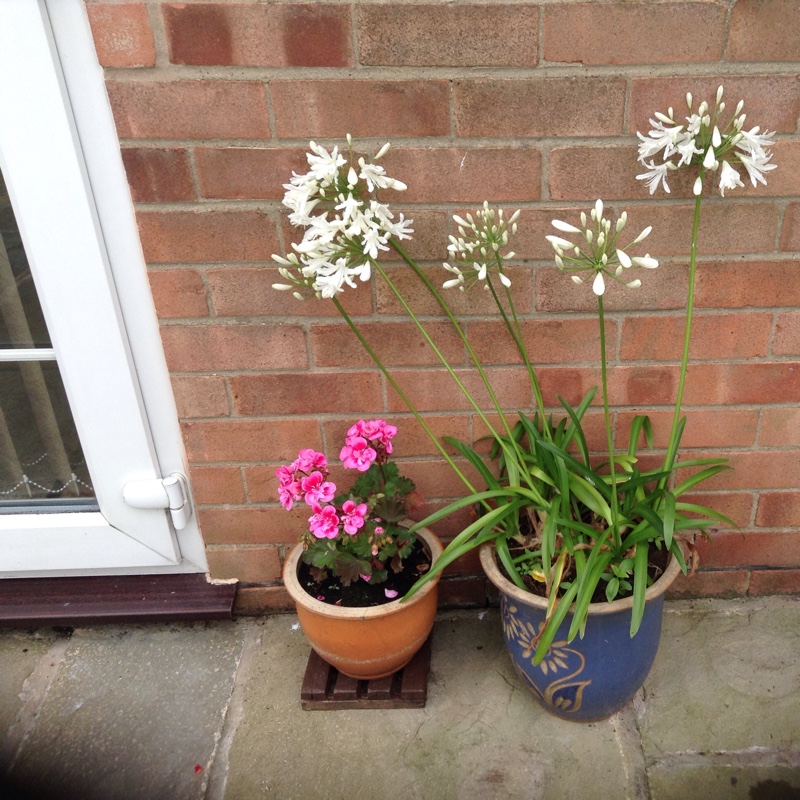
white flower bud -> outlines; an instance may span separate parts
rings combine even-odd
[[[602,199],[598,199],[595,205],[595,209],[596,215],[598,220],[602,218],[603,211],[604,207]]]
[[[631,243],[631,245],[637,244],[646,238],[650,234],[652,230],[652,226],[647,226]]]
[[[565,266],[562,258],[560,255],[556,254],[555,259],[555,261],[559,269],[564,270]]]
[[[593,232],[591,229],[587,229],[586,232],[586,239],[589,244],[591,244],[593,240],[594,236],[593,237]]]
[[[586,228],[587,222],[587,218],[585,212],[581,212],[580,219],[581,217],[581,224],[583,228]]]
[[[601,261],[604,267],[605,266],[606,266],[608,262],[608,255],[604,252],[601,257]]]
[[[508,253],[507,253],[505,257],[506,260],[510,260],[514,258],[516,254],[514,253],[516,252],[512,251]]]
[[[716,103],[719,104],[722,98],[723,94],[723,87],[721,84],[718,88],[716,96]]]
[[[629,288],[636,289],[641,287],[641,280],[637,279],[636,279],[632,281],[625,284]]]
[[[583,279],[576,275],[574,275],[570,277],[574,283],[579,285],[583,283]]]
[[[702,181],[699,176],[694,183],[693,190],[693,194],[698,197],[702,192]]]
[[[617,221],[615,228],[617,234],[619,234],[624,228],[627,222],[627,212],[623,211],[621,215]]]
[[[305,299],[302,294],[298,292],[294,292],[293,294],[294,298],[301,301]]]
[[[691,111],[693,98],[691,93],[687,92],[686,96],[686,100],[689,111]]]
[[[698,109],[698,116],[702,118],[706,113],[708,109],[708,105],[706,101],[702,101]]]
[[[633,257],[632,262],[638,266],[649,269],[653,269],[658,267],[658,261],[647,254],[643,257]]]
[[[618,249],[616,251],[616,255],[622,267],[629,268],[633,265],[629,255],[622,250]]]
[[[292,290],[294,287],[291,285],[275,283],[276,284],[272,284],[272,288],[279,291],[283,291]]]
[[[500,272],[499,274],[499,278],[501,282],[506,288],[510,288],[511,284],[510,280],[504,273]]]
[[[722,138],[719,129],[715,124],[712,134],[712,144],[714,148],[718,148],[722,142]]]
[[[602,272],[597,272],[592,287],[593,292],[598,296],[603,296],[605,289],[605,284]]]
[[[604,231],[601,231],[598,236],[597,241],[597,243],[598,247],[602,248],[605,244],[606,236]]]
[[[390,143],[388,142],[383,145],[375,156],[373,160],[376,161],[380,159],[387,152],[390,147]]]
[[[744,104],[744,100],[740,100],[737,105],[734,114],[734,116],[738,116],[742,110]]]
[[[618,265],[615,270],[615,276],[618,277],[622,275],[623,271],[623,267],[620,265]]]
[[[709,147],[705,156],[703,160],[703,166],[707,169],[713,169],[714,165],[716,164],[716,160],[713,147]]]

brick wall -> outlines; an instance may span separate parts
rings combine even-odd
[[[636,177],[635,133],[655,110],[682,106],[685,91],[710,100],[721,81],[731,105],[743,97],[749,122],[778,132],[770,185],[704,201],[695,335],[686,401],[688,453],[728,456],[734,469],[706,484],[702,497],[742,526],[701,545],[703,570],[675,590],[685,594],[757,594],[800,590],[800,190],[800,78],[800,6],[795,0],[451,3],[365,2],[86,2],[117,123],[183,426],[203,533],[214,575],[241,578],[240,609],[250,612],[287,605],[279,580],[282,558],[302,525],[303,514],[287,514],[277,504],[273,469],[307,446],[336,453],[346,426],[361,415],[382,415],[401,423],[398,454],[428,500],[421,513],[459,494],[461,488],[327,302],[298,302],[269,288],[277,276],[269,254],[286,250],[289,232],[279,201],[291,169],[302,169],[307,139],[334,143],[350,132],[373,146],[393,141],[386,168],[410,186],[399,207],[416,221],[412,253],[432,266],[444,258],[450,213],[471,210],[485,199],[522,212],[513,277],[526,332],[550,404],[558,391],[573,402],[597,380],[598,343],[591,295],[557,273],[544,237],[554,216],[565,218],[602,196],[614,209],[628,208],[633,229],[654,225],[648,249],[663,263],[639,291],[607,295],[613,403],[620,431],[635,411],[651,410],[663,448],[679,357],[692,208],[690,183],[674,181],[672,194],[652,200]],[[383,285],[349,291],[343,301],[437,430],[473,442],[482,431]],[[531,396],[512,353],[498,344],[485,297],[475,294],[455,300],[507,407],[530,407]],[[483,602],[484,586],[475,557],[449,572],[442,596],[451,603]],[[407,291],[433,325],[455,365],[468,363],[425,296],[409,281]],[[446,539],[459,527],[455,519],[438,530]]]

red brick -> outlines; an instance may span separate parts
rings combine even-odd
[[[750,580],[750,573],[746,570],[723,570],[699,571],[692,575],[679,575],[668,591],[667,599],[675,599],[701,597],[714,597],[731,598],[742,597],[747,593]]]
[[[751,363],[696,363],[691,366],[691,377],[687,379],[684,402],[690,405],[729,405],[795,402],[800,400],[800,365],[794,362],[755,362]],[[678,381],[678,366],[625,366],[614,369],[610,381],[612,403],[639,406],[672,404]]]
[[[195,148],[195,159],[200,193],[202,197],[232,199],[262,198],[282,199],[285,192],[283,184],[288,182],[293,172],[304,173],[308,168],[305,150],[298,148],[284,148],[274,149],[235,147],[227,148],[201,148]]]
[[[800,569],[774,569],[772,570],[754,570],[751,575],[749,594],[753,596],[784,594],[800,594]]]
[[[566,78],[496,79],[457,79],[453,89],[456,134],[461,137],[500,136],[545,137],[550,136],[596,136],[622,134],[626,87],[623,78],[570,77]]]
[[[415,462],[404,461],[399,464],[402,473],[416,484],[416,491],[427,503],[433,498],[448,500],[465,496],[469,490],[463,481],[447,462],[426,460]],[[454,460],[460,471],[471,484],[479,489],[484,489],[484,484],[480,476],[474,468],[461,457]],[[420,513],[415,513],[415,517],[420,517]]]
[[[787,204],[780,244],[780,249],[786,251],[796,251],[800,250],[800,203],[795,202]]]
[[[375,372],[352,372],[338,371],[334,373],[287,373],[238,375],[230,379],[236,413],[244,415],[343,413],[355,414],[380,412],[383,407],[380,376]]]
[[[796,474],[798,459],[798,450],[755,451],[733,451],[698,453],[689,454],[690,458],[711,456],[727,458],[730,469],[715,476],[697,488],[702,491],[721,489],[733,490],[740,489],[750,490],[759,489],[773,490],[778,489],[796,489]],[[686,470],[682,470],[678,473],[680,481],[686,478]]]
[[[280,579],[282,567],[278,550],[273,546],[250,546],[226,547],[214,546],[208,548],[206,553],[212,578],[217,579],[236,579],[244,583],[260,583],[273,582]]]
[[[448,95],[450,91],[446,80],[434,80],[394,81],[390,80],[277,80],[270,83],[277,135],[284,138],[303,137],[340,137],[349,132],[355,137],[380,136],[436,136],[449,135],[450,129]],[[298,103],[298,97],[302,97],[304,102]]]
[[[704,2],[672,2],[663,4],[648,2],[573,3],[544,6],[544,60],[550,62],[577,62],[590,65],[683,63],[717,61],[722,55],[726,9],[716,4]]]
[[[756,524],[762,527],[800,527],[800,491],[792,492],[765,492],[760,495],[756,519]],[[793,564],[800,564],[800,533],[794,533],[791,542],[794,548]]]
[[[245,467],[244,472],[247,498],[250,503],[278,503],[278,483],[275,473],[276,469],[275,465],[266,466],[256,465]],[[301,447],[297,446],[298,453]]]
[[[189,163],[188,151],[182,148],[122,148],[122,157],[134,202],[165,202],[195,199],[195,191]]]
[[[560,407],[558,396],[563,397],[565,401],[574,407],[579,404],[591,388],[600,386],[600,367],[593,368],[587,367],[545,367],[537,370],[538,377],[544,398],[544,402],[547,407]]]
[[[105,67],[148,67],[155,65],[155,51],[153,37],[148,18],[146,6],[142,3],[123,3],[118,5],[90,4],[86,6],[99,63]]]
[[[193,466],[190,471],[190,477],[192,488],[192,492],[195,502],[199,504],[241,504],[246,501],[241,470],[238,466]]]
[[[146,261],[154,263],[183,262],[253,261],[266,261],[278,250],[277,233],[273,222],[267,215],[257,211],[182,211],[160,212],[137,212],[137,220]]]
[[[294,611],[295,605],[285,588],[281,586],[238,586],[234,604],[234,616],[258,616],[269,614]]]
[[[740,530],[725,528],[721,522],[717,533],[712,534],[714,536],[727,531],[741,536],[741,529],[746,529],[750,526],[756,497],[754,492],[715,492],[705,493],[701,492],[685,494],[681,497],[681,501],[703,505],[729,517],[737,525]]]
[[[497,313],[495,302],[489,293],[476,286],[470,291],[462,292],[456,289],[442,290],[442,283],[453,276],[440,266],[424,268],[424,272],[437,289],[454,314],[459,318],[471,315],[492,315]],[[393,283],[403,297],[419,316],[442,313],[440,307],[418,276],[405,266],[388,272]],[[533,297],[530,268],[513,266],[507,272],[512,284],[512,291],[517,314],[527,314],[531,309]],[[377,309],[379,313],[391,315],[404,313],[401,305],[392,291],[384,282],[378,282],[376,287],[377,293]],[[442,258],[446,257],[446,252],[442,252]]]
[[[721,531],[712,535],[711,540],[706,541],[699,537],[697,542],[701,567],[771,567],[794,566],[800,563],[800,536],[796,533],[784,533],[760,531],[747,531],[743,534],[736,531]]]
[[[715,76],[645,77],[632,79],[629,121],[629,133],[650,130],[648,121],[656,111],[665,113],[671,105],[680,116],[686,107],[685,97],[687,92],[692,92],[695,109],[704,100],[713,106],[718,86],[722,83],[727,107],[733,112],[739,100],[743,99],[748,126],[759,125],[762,131],[794,132],[800,112],[800,79],[795,75],[748,75],[719,77]]]
[[[800,281],[796,281],[797,261],[788,261],[701,263],[697,268],[695,301],[696,307],[717,308],[800,306]]]
[[[184,372],[201,371],[300,368],[307,365],[306,341],[304,331],[297,326],[260,324],[256,325],[178,325],[162,327],[162,334],[168,365],[171,370]]]
[[[778,314],[773,345],[773,353],[777,355],[800,355],[800,311],[788,312]]]
[[[220,417],[229,415],[229,406],[224,378],[217,376],[172,376],[172,385],[178,412],[179,418],[204,417]]]
[[[694,315],[692,324],[690,354],[692,360],[741,359],[767,355],[772,326],[772,314],[763,313],[739,314],[717,314],[710,315]],[[683,316],[638,316],[625,319],[622,332],[621,358],[625,360],[680,360],[683,350],[685,320]]]
[[[268,139],[270,134],[265,85],[257,81],[205,80],[181,80],[177,81],[139,81],[131,82],[107,81],[107,87],[120,138],[213,139],[228,138]]]
[[[292,67],[344,67],[353,65],[350,27],[350,11],[348,7],[313,4],[254,4],[238,3],[225,3],[165,4],[162,8],[171,63],[197,65]]]
[[[182,425],[189,460],[194,464],[216,462],[291,462],[302,448],[321,449],[322,443],[318,422],[309,419],[281,418],[266,420],[234,419],[187,422]]]
[[[548,174],[550,196],[551,200],[584,200],[593,202],[598,198],[609,200],[636,198],[642,196],[643,183],[635,177],[645,171],[637,159],[636,149],[631,146],[580,146],[556,147],[550,150]],[[692,197],[692,188],[695,177],[690,170],[683,170],[670,176],[669,183],[672,197]]]
[[[761,202],[743,203],[723,202],[706,203],[702,206],[698,242],[698,252],[702,255],[765,252],[773,252],[779,223],[779,209],[776,203]],[[689,254],[691,247],[691,238],[694,204],[688,205],[660,205],[628,208],[630,229],[637,232],[649,224],[654,230],[641,245],[660,258],[666,255]]]
[[[359,63],[367,65],[401,66],[532,67],[537,65],[539,8],[495,3],[475,6],[397,5],[358,6]]]
[[[727,58],[736,61],[796,61],[798,57],[798,42],[800,42],[800,6],[793,0],[741,0],[732,7],[728,36]]]
[[[759,446],[775,446],[779,447],[788,446],[800,447],[800,408],[793,407],[768,408],[762,410],[761,428],[759,434]]]
[[[531,364],[576,364],[582,362],[598,363],[600,358],[599,327],[596,319],[540,320],[521,321],[523,339]],[[468,328],[469,338],[482,364],[525,364],[503,322],[470,322]],[[606,320],[606,329],[608,358],[614,358],[617,325],[613,320]]]
[[[541,153],[537,149],[517,147],[509,148],[422,148],[390,150],[382,162],[388,174],[401,180],[409,186],[402,196],[403,202],[420,202],[475,203],[481,205],[485,201],[507,203],[540,199],[541,171]]]
[[[472,408],[451,376],[441,369],[424,371],[414,370],[404,370],[398,377],[398,383],[406,395],[419,411],[458,411]],[[532,393],[526,378],[527,374],[522,368],[489,368],[486,373],[501,406],[505,408],[529,408],[532,398]],[[457,369],[456,373],[480,407],[487,410],[493,410],[488,394],[475,370]],[[391,411],[402,411],[407,407],[392,388],[388,390],[388,406]]]
[[[404,366],[437,365],[441,363],[436,354],[413,323],[383,321],[379,323],[363,323],[358,326],[361,333],[386,366]],[[374,363],[350,328],[343,323],[336,325],[314,325],[309,333],[314,364],[321,367],[350,366],[368,366]],[[464,364],[466,355],[464,345],[449,322],[427,323],[423,326],[450,365]]]
[[[609,280],[604,298],[604,307],[607,312],[625,311],[682,309],[685,305],[688,282],[688,272],[685,266],[674,263],[662,262],[656,272],[639,271],[638,275],[643,280],[640,289],[629,289]],[[536,270],[536,310],[549,312],[570,311],[597,312],[597,299],[588,285],[576,285],[554,265]]]
[[[197,271],[188,269],[169,269],[165,270],[149,270],[148,276],[158,317],[162,319],[175,318],[202,317],[208,316],[208,305],[202,278]]]
[[[256,544],[290,544],[295,543],[304,525],[302,515],[279,508],[253,507],[202,507],[198,509],[198,517],[204,540],[207,545]]]
[[[753,409],[707,408],[687,408],[682,410],[687,419],[687,423],[681,443],[681,448],[736,447],[754,446],[758,421],[758,411]],[[650,417],[654,431],[654,447],[663,448],[667,446],[672,423],[673,413],[667,410],[655,411],[645,408],[634,412],[622,411],[618,412],[618,446],[627,448],[631,423],[635,414],[646,414]],[[645,440],[643,434],[640,439],[640,447],[645,448]]]

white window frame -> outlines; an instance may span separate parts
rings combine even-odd
[[[194,515],[182,530],[175,531],[165,510],[131,508],[121,496],[125,483],[187,473],[182,439],[116,131],[83,0],[1,0],[0,5],[0,160],[101,512],[0,515],[0,577],[207,571],[204,547]]]

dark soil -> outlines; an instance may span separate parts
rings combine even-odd
[[[325,603],[347,607],[361,607],[376,606],[388,603],[403,597],[420,576],[427,572],[431,565],[431,559],[424,547],[422,540],[417,540],[411,554],[403,561],[403,570],[395,574],[390,568],[387,580],[381,583],[373,584],[358,580],[345,587],[334,576],[318,583],[312,578],[310,566],[301,561],[298,570],[298,578],[305,591],[313,597]],[[398,593],[392,597],[386,597],[386,589]]]

